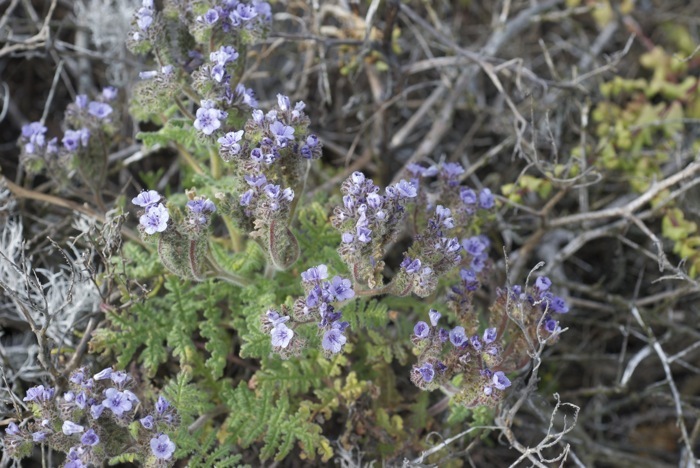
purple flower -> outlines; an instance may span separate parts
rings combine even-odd
[[[480,351],[482,349],[483,345],[477,335],[471,336],[470,343],[472,346],[476,351]]]
[[[80,392],[75,398],[75,403],[78,408],[83,409],[87,406],[87,396],[85,392]]]
[[[335,276],[331,281],[331,291],[337,301],[342,301],[350,299],[354,297],[355,293],[352,287],[352,282],[348,279],[344,279],[339,276]]]
[[[477,202],[477,197],[475,192],[471,188],[465,187],[460,188],[460,198],[462,202],[466,205],[475,205]]]
[[[406,256],[402,262],[400,266],[405,269],[408,274],[413,274],[418,273],[421,267],[421,263],[420,259],[416,258],[416,259],[412,261],[410,257]]]
[[[62,432],[66,435],[72,435],[78,433],[80,433],[84,431],[84,427],[80,425],[74,423],[70,421],[64,421],[62,427]]]
[[[95,404],[90,407],[90,413],[93,419],[99,419],[99,418],[104,410],[105,407],[101,404]]]
[[[246,88],[243,84],[239,83],[235,88],[235,92],[237,96],[241,97],[243,103],[250,107],[255,108],[259,105],[255,97],[254,91],[250,88]]]
[[[449,338],[451,343],[456,347],[462,347],[466,345],[468,341],[467,342],[467,338],[464,327],[458,326],[449,332]]]
[[[48,434],[46,431],[40,431],[32,433],[32,439],[34,443],[42,442],[45,440]]]
[[[458,163],[444,163],[441,168],[441,174],[444,178],[450,182],[453,182],[462,174],[464,173],[463,167]],[[450,183],[451,186],[454,183]]]
[[[363,243],[367,243],[371,242],[371,234],[372,234],[371,230],[365,227],[360,227],[358,226],[356,231],[357,235],[357,239],[358,241]]]
[[[81,443],[88,446],[94,446],[98,444],[100,440],[99,436],[97,435],[93,429],[89,429],[88,431],[84,433],[81,437]]]
[[[447,208],[446,208],[441,205],[437,205],[435,212],[436,223],[438,226],[441,225],[448,229],[454,228],[454,220],[451,216],[451,211]]]
[[[284,323],[279,323],[273,328],[271,333],[272,341],[272,346],[277,347],[286,348],[290,343],[294,335],[294,331],[286,326]]]
[[[535,282],[535,286],[540,293],[547,291],[551,286],[552,282],[549,278],[545,276],[542,276],[537,278]]]
[[[94,380],[98,381],[110,378],[111,375],[113,371],[112,367],[108,367],[93,376]]]
[[[241,147],[239,143],[243,137],[244,131],[240,130],[236,132],[229,132],[224,135],[217,140],[221,145],[223,147],[229,150],[233,154],[239,154]]]
[[[15,423],[14,422],[10,422],[6,428],[5,431],[7,435],[18,435],[20,434],[20,430],[19,426]]]
[[[492,378],[493,386],[499,390],[504,390],[511,385],[511,381],[506,377],[503,371],[498,371],[494,373]]]
[[[27,394],[23,401],[28,402],[32,401],[39,402],[45,402],[51,400],[53,397],[56,390],[50,387],[45,388],[42,384],[28,389]]]
[[[128,396],[114,388],[110,388],[105,391],[106,399],[102,401],[102,405],[106,408],[110,409],[116,416],[121,416],[125,412],[132,410],[132,403]]]
[[[464,249],[470,256],[475,257],[481,254],[486,249],[486,245],[480,240],[478,236],[473,237],[462,240],[462,246]]]
[[[139,28],[143,31],[147,30],[153,22],[153,9],[144,6],[139,9],[136,14],[136,21]]]
[[[284,95],[280,94],[277,94],[277,98],[278,106],[282,111],[286,111],[290,109],[291,107],[290,101],[288,97]]]
[[[139,221],[145,232],[150,235],[154,234],[157,232],[164,232],[167,228],[167,223],[169,219],[169,213],[162,203],[157,204],[147,208],[145,214],[140,217]]]
[[[354,238],[353,234],[349,232],[346,232],[341,235],[341,239],[343,243],[348,244],[352,243],[354,239]]]
[[[241,197],[239,202],[241,206],[249,206],[252,201],[255,194],[254,190],[250,190],[246,191]]]
[[[33,122],[22,127],[22,137],[28,141],[25,145],[26,152],[30,154],[34,153],[36,147],[43,147],[45,143],[45,135],[47,128],[39,122]]]
[[[196,198],[198,199],[191,200],[187,202],[186,206],[189,211],[193,213],[200,214],[208,214],[212,213],[216,211],[216,207],[212,201],[206,198]]]
[[[489,188],[485,188],[480,191],[479,196],[479,206],[483,209],[489,209],[493,208],[495,204],[495,200],[492,193]]]
[[[441,314],[438,311],[434,309],[430,309],[429,312],[429,318],[431,323],[433,327],[436,327],[440,318],[441,318]]]
[[[550,303],[550,308],[553,312],[563,314],[569,312],[569,308],[564,299],[558,296],[554,296]]]
[[[440,328],[438,332],[438,337],[441,343],[442,343],[446,342],[449,338],[449,331],[443,328]],[[463,338],[466,339],[466,336]]]
[[[315,283],[319,281],[328,277],[328,273],[327,266],[323,264],[319,265],[320,266],[310,268],[304,272],[301,273],[302,281],[306,283]]]
[[[484,343],[489,344],[495,341],[497,337],[497,329],[495,328],[487,328],[484,332],[483,337]]]
[[[110,374],[110,379],[116,384],[121,387],[126,381],[130,379],[129,375],[126,372],[122,371],[115,371]]]
[[[75,104],[79,109],[83,109],[87,106],[88,100],[88,96],[84,94],[80,94],[76,96]]]
[[[241,3],[237,3],[235,10],[230,14],[230,18],[233,24],[236,25],[240,24],[240,22],[247,22],[251,20],[256,17],[258,13],[253,5]]]
[[[71,447],[67,456],[66,465],[65,463],[64,468],[83,468],[87,466],[79,458],[83,454],[85,449],[81,447]]]
[[[91,101],[88,106],[88,113],[93,116],[101,120],[110,115],[113,111],[112,107],[108,104],[101,102],[95,101]]]
[[[410,198],[415,198],[417,195],[417,188],[411,182],[401,179],[395,186],[399,199]]]
[[[106,101],[110,101],[114,100],[117,96],[118,92],[116,88],[112,86],[106,86],[102,91],[102,96]]]
[[[70,379],[69,377],[70,382],[79,385],[84,384],[82,383],[86,381],[85,368],[80,368],[71,373]]]
[[[322,341],[322,346],[325,350],[329,351],[334,354],[340,352],[347,339],[342,333],[342,331],[334,326],[335,327],[327,331],[324,335]]]
[[[139,420],[141,424],[144,428],[149,430],[153,429],[154,425],[154,420],[153,416],[149,415]]]
[[[203,100],[201,101],[202,107],[199,108],[196,113],[196,118],[194,123],[194,127],[206,135],[210,135],[219,128],[221,127],[220,119],[224,119],[228,114],[213,107],[214,105],[213,101]]]
[[[417,369],[421,375],[422,379],[426,382],[430,382],[434,379],[435,375],[435,371],[433,365],[429,363],[425,363]]]
[[[230,46],[222,46],[219,50],[210,53],[210,60],[220,65],[224,65],[235,60],[240,56],[236,49]]]
[[[245,175],[244,178],[248,184],[252,187],[262,187],[262,186],[267,184],[267,180],[264,174],[254,174],[252,175]]]
[[[161,197],[157,191],[153,190],[147,191],[142,191],[139,195],[132,199],[132,203],[138,206],[147,208],[157,203],[161,200]]]
[[[414,327],[414,333],[417,338],[422,339],[426,338],[428,337],[430,332],[430,328],[428,324],[427,323],[423,321],[418,321]]]
[[[551,318],[549,318],[543,323],[544,328],[548,333],[552,334],[561,330],[559,326],[559,322]]]
[[[216,9],[210,9],[204,14],[203,18],[204,22],[208,25],[212,25],[218,21],[219,17],[219,15]]]
[[[163,396],[159,396],[159,397],[156,403],[156,409],[157,413],[161,415],[170,407],[170,403]]]
[[[162,434],[156,437],[155,437],[150,440],[150,445],[152,452],[157,459],[164,459],[166,460],[171,458],[176,448],[175,444],[174,444],[166,434]]]
[[[89,130],[86,128],[76,130],[66,130],[62,142],[64,146],[67,150],[72,152],[77,151],[79,147],[86,147],[88,143],[90,134]]]
[[[272,134],[275,139],[278,146],[283,147],[287,146],[288,140],[293,139],[294,132],[294,128],[290,126],[285,125],[279,121],[274,121],[270,126],[270,130]]]

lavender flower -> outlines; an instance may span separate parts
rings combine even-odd
[[[70,421],[64,421],[62,427],[62,432],[66,435],[72,435],[78,433],[80,433],[84,431],[84,427],[80,425],[74,423]]]
[[[277,347],[286,348],[290,343],[294,335],[294,331],[286,326],[284,323],[280,323],[273,328],[271,333],[272,339],[272,343],[273,347]]]
[[[88,144],[90,132],[87,128],[83,128],[78,130],[67,130],[64,135],[62,142],[64,146],[68,151],[73,152],[78,150],[81,146],[85,148]]]
[[[32,433],[32,438],[33,442],[37,443],[42,442],[47,438],[48,432],[44,431],[40,431]]]
[[[20,434],[20,430],[19,426],[15,423],[14,422],[10,422],[6,428],[5,431],[7,435],[18,435]]]
[[[322,346],[325,350],[329,351],[334,354],[340,352],[347,339],[342,333],[341,329],[334,326],[334,328],[332,328],[325,333],[322,340]]]
[[[414,327],[414,333],[417,338],[422,339],[426,338],[428,337],[430,332],[430,328],[427,323],[423,321],[418,321]]]
[[[430,382],[434,379],[435,375],[435,371],[433,365],[429,363],[424,364],[418,368],[418,370],[421,376],[424,381],[429,383]]]
[[[506,377],[503,371],[498,371],[494,373],[492,378],[493,386],[499,390],[504,390],[511,385],[511,381]]]
[[[111,101],[115,99],[117,97],[118,93],[117,89],[115,87],[111,86],[106,86],[102,91],[102,98],[107,101]]]
[[[441,314],[438,311],[434,309],[430,309],[429,312],[429,318],[431,323],[433,327],[436,327],[440,318],[441,318]]]
[[[492,209],[495,205],[495,199],[490,189],[485,188],[480,191],[479,196],[479,206],[483,209]]]
[[[566,303],[562,298],[558,296],[554,296],[550,303],[550,308],[553,312],[557,313],[564,314],[569,312],[569,307]]]
[[[196,113],[196,118],[194,123],[194,127],[206,135],[210,135],[222,126],[220,120],[226,118],[228,114],[225,112],[218,109],[214,108],[214,101],[204,100],[201,103],[202,107],[199,108]]]
[[[22,401],[29,402],[33,401],[36,402],[46,402],[52,399],[55,393],[55,389],[50,387],[45,388],[43,385],[40,385],[35,387],[29,388],[25,397]]]
[[[32,154],[36,151],[37,147],[40,148],[45,145],[45,135],[47,128],[40,122],[33,122],[23,126],[21,131],[22,139],[26,141],[25,146],[25,150],[28,154]]]
[[[94,380],[98,381],[110,378],[111,375],[113,371],[112,367],[108,367],[93,376]]]
[[[160,434],[159,436],[155,437],[150,440],[150,444],[151,450],[154,456],[158,459],[162,459],[166,460],[171,458],[176,448],[175,444],[174,444],[166,434]]]
[[[456,347],[463,347],[468,344],[468,340],[465,331],[464,327],[458,326],[449,332],[449,339],[452,344]]]
[[[281,147],[286,147],[289,140],[293,139],[294,132],[294,128],[286,125],[279,121],[274,121],[270,126],[270,130],[272,134],[275,139],[277,145]]]
[[[169,408],[170,407],[170,403],[163,396],[159,396],[159,397],[156,403],[156,410],[159,415],[161,415],[165,413]]]
[[[90,413],[93,419],[99,419],[103,412],[105,408],[102,404],[95,404],[90,407]]]
[[[497,337],[497,329],[495,328],[487,328],[484,332],[483,337],[484,343],[489,344],[495,341]]]
[[[89,429],[88,431],[84,433],[81,437],[81,443],[88,446],[94,446],[98,444],[100,440],[99,436],[97,435],[93,429]]]
[[[167,228],[167,223],[169,219],[169,212],[161,202],[156,205],[149,206],[146,210],[145,214],[141,216],[139,220],[141,225],[147,234],[152,235],[158,232],[164,232]]]
[[[301,273],[302,281],[305,283],[317,283],[324,279],[328,278],[328,270],[326,265],[322,264],[318,266],[310,268],[304,272]]]
[[[477,204],[477,196],[475,192],[471,188],[465,187],[460,188],[460,198],[463,203],[469,207]]]
[[[91,101],[88,106],[88,113],[93,116],[101,120],[110,115],[113,111],[112,107],[108,104],[101,102],[95,101]]]
[[[335,276],[331,281],[331,291],[335,297],[336,301],[342,301],[350,299],[354,297],[355,293],[352,287],[352,282],[348,279],[344,279],[339,276]]]
[[[209,9],[201,18],[205,24],[209,25],[210,26],[217,22],[219,19],[219,14],[216,9]]]
[[[545,292],[546,291],[550,288],[552,284],[551,280],[547,277],[545,276],[541,276],[536,279],[535,284],[535,288],[541,293]]]
[[[546,331],[551,334],[561,331],[561,329],[559,325],[559,322],[551,318],[547,318],[544,322],[543,326]]]
[[[418,273],[421,267],[421,262],[417,257],[414,261],[410,257],[406,256],[400,265],[408,274],[413,274]]]
[[[154,419],[152,415],[149,415],[145,417],[140,419],[139,421],[144,428],[150,430],[152,430],[154,426]]]
[[[112,411],[117,417],[121,416],[132,409],[132,403],[128,396],[114,388],[108,388],[105,393],[106,398],[102,401],[102,405]]]

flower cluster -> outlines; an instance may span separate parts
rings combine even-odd
[[[52,162],[63,160],[59,165],[64,164],[70,157],[87,150],[91,140],[91,135],[101,131],[108,130],[113,109],[109,102],[114,100],[117,95],[117,89],[107,86],[95,100],[89,100],[86,95],[78,95],[73,103],[68,105],[65,115],[65,121],[69,128],[65,132],[59,143],[58,137],[46,138],[47,127],[40,122],[33,122],[23,126],[19,142],[22,149],[22,156],[25,163],[33,161],[40,161],[53,167]]]
[[[266,2],[258,0],[248,3],[236,1],[221,0],[212,2],[212,7],[203,14],[196,17],[196,22],[203,28],[210,29],[212,34],[225,34],[229,35],[235,31],[240,33],[245,32],[248,34],[259,34],[264,28],[268,26],[272,19],[272,14],[270,5]]]
[[[542,275],[535,280],[534,285],[526,288],[516,285],[507,290],[498,290],[496,305],[507,309],[515,319],[519,321],[522,327],[529,330],[532,337],[539,337],[542,333],[546,337],[557,338],[561,329],[559,322],[555,317],[569,312],[569,307],[564,299],[553,294],[550,290],[552,283],[548,277]]]
[[[498,331],[495,327],[487,328],[480,334],[475,333],[469,336],[463,326],[456,326],[450,330],[437,326],[442,314],[432,308],[429,313],[430,324],[420,321],[415,324],[413,334],[411,338],[419,353],[418,361],[411,370],[411,381],[420,388],[427,390],[433,389],[447,382],[460,373],[463,377],[460,391],[456,397],[458,402],[468,407],[472,407],[484,405],[493,406],[499,402],[502,397],[502,391],[512,384],[502,370],[496,370],[502,360],[502,348]]]
[[[151,235],[156,233],[164,232],[167,228],[170,217],[167,208],[160,202],[161,198],[160,194],[154,190],[142,191],[139,195],[132,199],[132,203],[142,208],[142,213],[139,218],[139,229],[146,234]]]
[[[331,221],[334,227],[342,233],[339,254],[349,266],[356,280],[361,280],[373,287],[381,285],[381,272],[384,266],[383,260],[384,250],[396,238],[406,214],[405,205],[417,196],[417,189],[411,182],[403,180],[386,188],[383,195],[379,194],[379,188],[361,172],[354,172],[342,185],[343,205],[335,207]]]
[[[304,112],[305,103],[298,102],[292,106],[288,97],[280,94],[277,98],[277,106],[266,114],[255,108],[243,128],[238,130],[232,129],[218,139],[220,157],[227,162],[235,162],[234,170],[240,185],[245,188],[235,193],[217,193],[223,211],[234,218],[243,229],[259,239],[268,249],[273,260],[278,267],[285,268],[296,259],[295,253],[286,260],[276,261],[284,249],[294,252],[296,241],[287,227],[294,210],[296,194],[303,190],[309,160],[321,157],[322,146],[318,138],[308,132],[309,119]]]
[[[262,318],[262,326],[265,333],[270,333],[273,347],[279,353],[285,355],[294,354],[302,345],[301,340],[294,340],[295,332],[286,324],[292,319],[294,323],[293,327],[304,323],[317,322],[323,350],[329,355],[340,353],[347,340],[344,333],[350,323],[342,320],[342,312],[332,305],[354,298],[355,294],[350,280],[336,275],[328,281],[328,268],[324,264],[310,268],[301,274],[306,297],[300,297],[295,301],[293,309],[293,316],[280,315],[277,311],[271,309],[266,312]]]
[[[40,443],[68,454],[63,468],[77,468],[89,466],[100,466],[104,461],[128,451],[137,455],[143,463],[148,460],[160,460],[162,466],[170,466],[174,461],[172,457],[176,447],[166,433],[172,431],[179,423],[177,412],[164,397],[159,396],[153,412],[145,413],[138,397],[130,390],[133,380],[127,372],[114,370],[110,367],[90,377],[86,368],[80,368],[72,373],[69,380],[69,390],[59,396],[53,388],[47,388],[41,385],[28,390],[24,401],[32,405],[35,417],[20,426],[13,422],[5,430],[4,445],[11,457],[19,459],[29,455],[34,444]],[[128,426],[135,421],[140,421],[140,430],[131,432]],[[142,413],[140,418],[137,414],[137,409]]]

